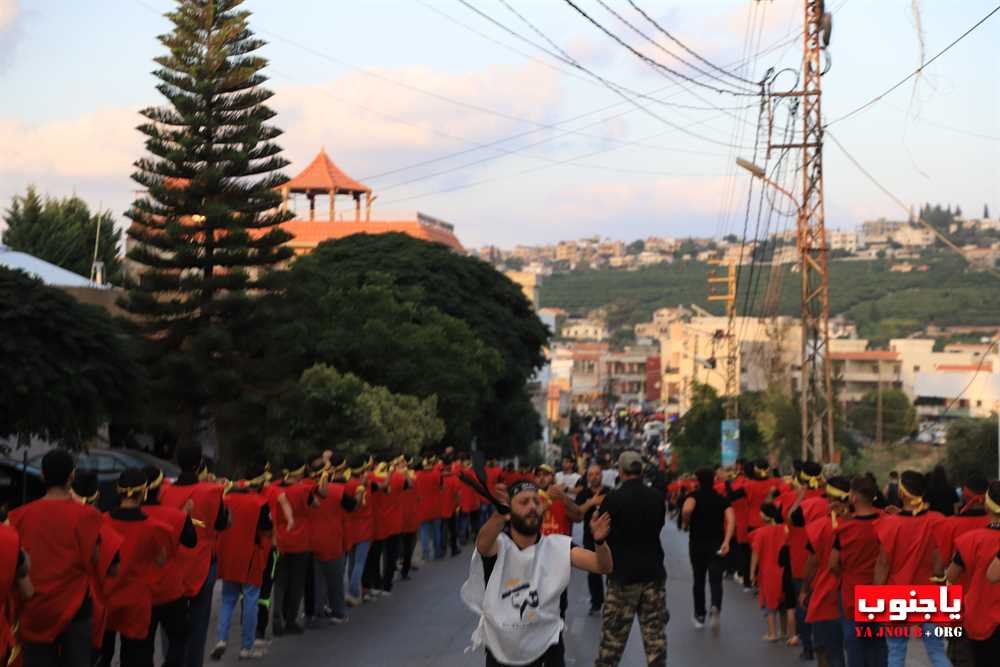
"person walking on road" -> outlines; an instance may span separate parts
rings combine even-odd
[[[486,667],[506,665],[528,665],[536,667],[565,667],[562,633],[565,625],[560,613],[560,598],[568,585],[572,567],[599,574],[611,573],[613,565],[612,553],[605,542],[613,522],[606,513],[595,514],[590,525],[596,548],[592,551],[573,545],[569,536],[559,534],[541,535],[542,502],[536,485],[530,481],[519,481],[510,488],[509,495],[503,484],[495,486],[495,495],[499,505],[510,511],[493,513],[479,531],[468,578],[461,590],[463,602],[481,617],[472,638],[475,647],[486,646]]]
[[[636,451],[624,451],[618,461],[620,486],[608,495],[602,504],[602,510],[610,515],[615,530],[608,539],[615,564],[613,572],[609,575],[602,622],[602,635],[595,667],[616,667],[621,660],[631,629],[634,617],[638,614],[647,663],[651,667],[664,667],[666,663],[666,625],[668,618],[666,607],[664,553],[659,537],[665,522],[665,503],[660,494],[642,483],[642,458]]]
[[[684,527],[689,531],[689,554],[693,573],[694,623],[696,628],[703,628],[706,620],[705,579],[708,574],[711,599],[711,608],[708,613],[709,622],[714,631],[718,629],[723,595],[722,578],[725,562],[735,530],[735,514],[728,500],[714,490],[714,471],[708,468],[701,468],[694,473],[698,482],[698,489],[686,499],[682,508],[682,519]]]
[[[594,539],[589,526],[595,512],[599,507],[611,489],[602,485],[602,469],[598,464],[594,463],[587,468],[586,479],[587,485],[577,494],[576,503],[584,512],[583,521],[583,544],[584,548],[593,550],[595,548]],[[604,603],[604,578],[601,574],[591,573],[587,576],[590,595],[590,606],[589,615],[600,613]]]

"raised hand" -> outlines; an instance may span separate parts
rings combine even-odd
[[[591,533],[596,543],[606,539],[610,532],[611,526],[611,518],[609,513],[605,512],[601,513],[595,512],[590,522]]]

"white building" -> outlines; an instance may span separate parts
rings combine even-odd
[[[578,340],[603,341],[608,339],[610,335],[606,325],[602,322],[586,319],[569,319],[563,326],[560,333],[560,337]]]
[[[858,236],[857,232],[851,231],[846,231],[832,230],[828,232],[828,246],[831,251],[842,250],[854,255],[858,249]]]

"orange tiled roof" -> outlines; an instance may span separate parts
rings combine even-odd
[[[319,153],[309,165],[299,174],[280,187],[292,191],[301,191],[314,190],[347,194],[362,193],[371,193],[371,188],[353,179],[344,173],[328,156],[322,148]]]
[[[974,364],[969,365],[955,364],[940,364],[936,366],[936,370],[940,372],[974,372],[978,370],[986,372],[992,372],[992,362],[985,362],[981,367]]]
[[[338,239],[357,234],[380,234],[394,232],[404,233],[412,237],[426,241],[439,243],[460,252],[465,251],[454,234],[444,228],[428,225],[415,220],[379,221],[356,222],[292,220],[281,224],[282,228],[295,237],[287,244],[293,248],[313,248],[321,242],[330,239]]]
[[[880,360],[887,361],[894,361],[899,359],[899,355],[897,352],[884,350],[867,350],[858,352],[835,352],[831,353],[831,360],[854,361],[876,361]]]

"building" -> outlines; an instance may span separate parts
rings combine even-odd
[[[853,231],[846,231],[832,230],[828,232],[828,246],[831,251],[844,251],[851,254],[855,254],[858,249],[858,234]]]
[[[606,386],[605,397],[606,408],[612,408],[616,405],[621,404],[641,407],[645,404],[647,375],[646,370],[647,359],[651,356],[650,350],[636,349],[627,349],[621,352],[610,352],[605,355],[602,361]]]
[[[45,285],[58,288],[74,297],[79,302],[101,307],[114,316],[125,316],[126,312],[117,305],[117,300],[124,295],[124,289],[107,284],[92,281],[88,278],[70,271],[30,254],[14,250],[0,243],[0,266],[24,272],[42,281]]]
[[[883,389],[902,389],[902,365],[900,353],[890,350],[870,350],[863,349],[850,351],[831,351],[831,357],[835,390],[838,399],[844,404],[860,402],[868,392],[878,390],[880,384]],[[868,341],[858,341],[866,344]]]
[[[370,188],[346,175],[322,149],[306,168],[279,188],[282,195],[282,209],[294,212],[297,218],[280,225],[294,237],[287,244],[298,254],[308,253],[323,241],[342,238],[355,234],[380,234],[394,232],[403,233],[419,239],[448,246],[457,252],[464,252],[452,225],[431,216],[418,212],[372,220],[372,204],[375,198]],[[338,198],[349,197],[353,202],[353,211],[347,210],[348,220],[344,220],[344,212],[338,213],[336,206]],[[316,205],[326,198],[326,218],[318,217]],[[302,207],[301,196],[304,196],[306,205]],[[362,215],[362,198],[365,203]]]
[[[520,286],[525,296],[537,311],[539,304],[539,291],[542,278],[539,274],[525,271],[506,271],[505,275]]]
[[[861,235],[864,245],[881,244],[888,244],[892,239],[893,234],[909,223],[900,221],[889,221],[881,218],[874,221],[867,221],[862,223],[862,228]]]
[[[569,319],[563,325],[558,335],[563,338],[586,341],[606,341],[610,336],[608,329],[605,323],[594,320],[578,318],[580,319]]]
[[[926,248],[934,245],[936,238],[934,232],[927,227],[920,225],[906,224],[890,234],[890,241],[898,244],[906,248]]]

